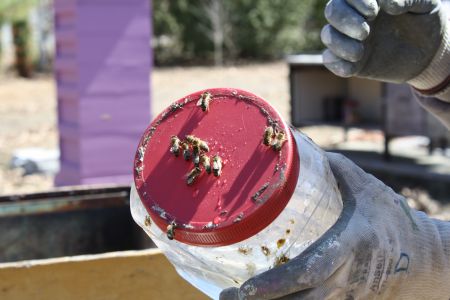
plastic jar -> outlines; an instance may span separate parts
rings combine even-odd
[[[336,183],[323,152],[308,137],[285,123],[277,112],[266,102],[253,94],[238,89],[211,89],[195,93],[177,101],[156,118],[145,132],[139,144],[135,159],[135,183],[132,187],[130,203],[133,218],[145,231],[168,258],[181,276],[210,297],[217,299],[221,290],[234,286],[238,287],[249,278],[286,262],[298,255],[335,223],[342,209],[342,203]],[[200,175],[188,184],[188,178],[195,166],[192,160],[194,151],[186,135],[194,136],[208,144],[201,154],[210,156],[212,165],[214,156],[218,155],[222,162],[221,174],[217,177],[207,172],[206,167],[200,164]],[[181,150],[176,157],[171,140],[176,135],[181,142]],[[183,147],[191,154],[191,160],[184,160]]]

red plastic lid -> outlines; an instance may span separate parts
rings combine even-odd
[[[299,160],[295,144],[289,128],[272,106],[257,96],[241,90],[225,88],[219,88],[197,92],[175,102],[156,118],[146,130],[139,144],[134,163],[135,184],[141,200],[155,223],[165,233],[170,223],[175,222],[174,239],[187,244],[203,246],[218,246],[227,245],[241,241],[254,235],[271,223],[285,207],[291,197],[297,182],[299,171]],[[193,160],[185,161],[182,148],[177,158],[170,150],[172,137],[177,136],[183,144],[187,135],[192,135],[207,143],[209,151],[203,149],[201,153],[209,157],[213,168],[213,156],[218,155],[222,162],[222,169],[219,177],[207,173],[203,163],[199,165],[201,172],[191,185],[186,184],[188,175],[194,168]],[[279,151],[263,143],[266,127],[270,127],[276,132],[284,133],[286,139]],[[207,110],[202,110],[199,100],[206,91],[212,95]],[[186,141],[185,146],[192,156],[192,145]],[[272,138],[276,141],[277,137],[273,134]]]

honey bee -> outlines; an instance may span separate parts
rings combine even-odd
[[[221,175],[222,169],[222,162],[221,158],[217,155],[216,154],[213,158],[213,172],[214,176],[219,177]]]
[[[169,240],[173,240],[175,235],[175,230],[177,226],[176,222],[174,221],[172,221],[167,227],[166,233],[167,237]]]
[[[193,162],[196,168],[197,167],[198,167],[200,163],[200,156],[198,152],[196,154],[195,152],[193,158]]]
[[[193,144],[192,146],[193,158],[193,162],[196,167],[198,167],[200,162],[200,152],[199,139],[195,139]]]
[[[150,216],[147,215],[145,218],[144,223],[145,226],[149,227],[151,224],[151,220]]]
[[[263,141],[264,145],[269,146],[270,146],[273,138],[274,132],[273,127],[269,126],[265,128]]]
[[[186,161],[187,161],[191,158],[191,154],[189,146],[187,143],[182,143],[183,152],[183,156]]]
[[[201,153],[200,152],[200,141],[201,140],[198,139],[194,140],[194,141],[192,145],[194,155],[197,154]]]
[[[170,152],[173,154],[177,157],[179,156],[180,148],[181,141],[180,140],[177,136],[172,136],[171,139],[171,143]]]
[[[206,152],[210,152],[208,151],[210,150],[208,145],[205,141],[201,140],[200,139],[199,144],[200,149]]]
[[[199,151],[202,150],[206,152],[210,151],[209,150],[209,148],[208,144],[204,141],[198,138],[193,135],[187,135],[186,137],[186,141],[194,147],[197,147],[197,149],[195,149]]]
[[[187,142],[190,144],[194,145],[198,140],[198,138],[193,135],[186,135],[186,137],[185,137]]]
[[[205,169],[205,171],[209,174],[211,173],[211,169],[210,158],[206,155],[202,154],[200,157],[200,161],[203,165]]]
[[[198,167],[196,167],[190,171],[187,175],[187,177],[186,181],[187,185],[192,185],[201,173],[201,169]]]
[[[272,144],[272,147],[274,151],[280,151],[283,145],[286,140],[286,137],[284,132],[280,131],[281,132],[277,132],[274,140]]]
[[[201,107],[202,111],[206,112],[207,111],[209,110],[209,104],[212,97],[211,93],[207,92],[204,92],[200,97],[197,103],[197,106]]]

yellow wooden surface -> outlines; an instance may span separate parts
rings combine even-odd
[[[206,299],[208,298],[191,286],[181,278],[163,255],[157,250],[144,250],[142,251],[128,251],[94,255],[78,256],[0,264],[0,299],[4,300],[15,299],[38,300],[43,299],[47,300],[56,299],[60,300],[106,299],[110,300],[119,299],[146,299]]]

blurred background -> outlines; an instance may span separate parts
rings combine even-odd
[[[417,104],[408,87],[359,79],[339,79],[324,68],[321,61],[320,31],[325,22],[323,12],[327,0],[235,0],[231,1],[209,0],[196,1],[178,0],[94,0],[0,0],[0,262],[150,247],[131,220],[128,209],[128,191],[132,176],[132,159],[141,134],[153,118],[172,102],[194,91],[214,87],[233,87],[247,90],[266,99],[291,123],[302,130],[324,149],[341,152],[406,196],[412,206],[439,218],[450,219],[450,165],[449,132]]]

